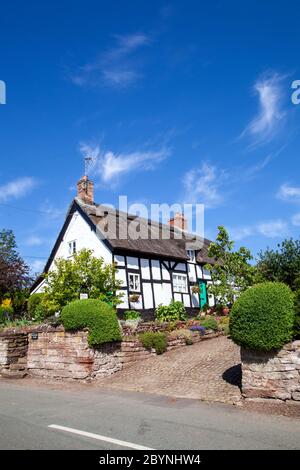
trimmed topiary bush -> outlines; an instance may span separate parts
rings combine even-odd
[[[85,299],[71,302],[65,306],[62,310],[60,318],[66,330],[78,330],[87,327],[89,331],[88,336],[88,342],[90,346],[96,347],[104,343],[110,342],[121,341],[121,334],[120,329],[115,311],[113,307],[106,303],[95,299]]]
[[[144,332],[146,333],[141,333],[139,336],[140,340],[145,348],[149,350],[150,350],[154,348],[157,354],[161,354],[166,351],[167,347],[167,337],[165,333],[159,332]]]
[[[265,282],[254,286],[245,291],[233,305],[230,315],[230,321],[229,325],[231,338],[238,344],[250,349],[265,351],[269,351],[279,349],[292,339],[294,319],[294,302],[293,295],[289,287],[283,283],[275,282]]]

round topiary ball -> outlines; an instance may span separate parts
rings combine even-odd
[[[110,342],[121,341],[121,334],[115,310],[112,306],[102,301],[95,299],[85,299],[71,302],[62,309],[61,316],[61,320],[66,330],[78,330],[84,328],[88,328],[89,332],[88,337],[88,342],[90,346],[97,347],[104,343]]]
[[[279,349],[285,344],[291,341],[292,337],[294,318],[293,294],[288,286],[282,283],[276,282],[265,282],[254,286],[246,290],[233,305],[230,315],[230,335],[234,342],[249,349],[267,351]]]

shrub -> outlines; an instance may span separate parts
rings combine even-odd
[[[145,348],[149,350],[153,349],[154,348],[157,354],[161,354],[166,351],[167,347],[167,338],[165,333],[159,332],[146,332],[139,335],[140,340]]]
[[[201,326],[205,327],[207,329],[216,330],[218,329],[218,325],[216,320],[212,316],[208,316],[201,320]]]
[[[295,293],[295,316],[293,333],[293,337],[297,339],[300,339],[300,289],[298,289]]]
[[[182,302],[172,300],[170,304],[167,306],[160,305],[157,307],[155,315],[156,315],[156,319],[160,322],[176,321],[181,320],[186,320],[187,316],[185,308]]]
[[[49,271],[45,276],[45,296],[48,301],[55,306],[55,310],[60,310],[70,302],[79,299],[81,293],[87,293],[89,299],[95,299],[104,301],[113,306],[118,305],[123,294],[117,294],[122,282],[116,279],[116,268],[115,264],[105,264],[104,259],[94,256],[92,250],[86,249],[76,252],[70,259],[59,258],[54,263],[55,269]]]
[[[169,335],[170,338],[173,339],[184,339],[187,346],[193,344],[193,340],[192,336],[191,331],[190,331],[186,329],[179,329],[177,330],[173,330]]]
[[[228,335],[229,333],[229,323],[230,319],[229,316],[222,316],[220,320],[218,326],[220,330],[222,330],[225,335]]]
[[[286,343],[292,339],[292,332],[294,320],[294,314],[293,295],[289,287],[284,284],[276,282],[266,282],[254,286],[245,291],[234,304],[230,314],[230,334],[233,340],[238,344],[250,349],[268,351],[281,348]]]
[[[124,319],[127,320],[140,320],[141,316],[139,312],[135,310],[128,310],[124,312]]]
[[[44,297],[44,294],[42,293],[33,293],[29,298],[27,304],[27,310],[30,318],[33,318],[35,315],[37,307],[39,307]]]
[[[35,322],[41,322],[50,316],[54,315],[59,309],[59,305],[46,297],[44,293],[35,293],[30,296],[27,303],[27,309],[30,320],[31,318]]]
[[[70,303],[63,308],[61,314],[61,320],[66,330],[78,330],[86,327],[89,329],[88,340],[89,345],[96,347],[107,342],[121,341],[121,334],[116,314],[114,308],[108,304],[95,299],[85,299],[83,300],[76,300]]]
[[[2,306],[1,304],[0,309],[0,323],[4,323],[6,321],[11,319],[13,315],[13,309],[10,305],[6,306]]]
[[[204,336],[205,334],[206,329],[203,325],[201,326],[197,325],[193,325],[190,327],[190,331],[198,332],[201,336]]]

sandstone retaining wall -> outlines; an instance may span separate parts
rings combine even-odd
[[[58,331],[52,330],[45,332],[39,332],[37,339],[33,339],[29,333],[29,341],[27,361],[28,372],[31,376],[47,378],[73,379],[88,380],[113,374],[117,371],[122,369],[122,362],[119,354],[121,348],[120,343],[105,344],[101,347],[96,349],[89,347],[87,340],[87,331],[67,332],[62,329],[58,329]]]
[[[14,374],[22,372],[22,377],[27,372],[30,376],[54,379],[75,380],[91,380],[108,376],[137,361],[144,360],[156,354],[154,350],[145,349],[137,336],[125,336],[121,343],[107,343],[98,348],[90,348],[87,339],[88,331],[66,332],[62,326],[54,327],[43,325],[35,328],[27,328],[26,332],[22,333],[11,332],[5,336],[0,335],[0,374],[4,375],[3,371],[9,369],[11,375],[14,369]],[[185,338],[169,338],[167,350],[186,346]],[[217,336],[222,333],[208,333],[202,337],[196,332],[192,332],[193,343]]]
[[[270,398],[284,400],[293,400],[300,401],[300,341],[295,341],[286,345],[279,352],[264,352],[252,351],[241,347],[242,377],[242,394],[247,399],[257,399]]]
[[[11,376],[16,377],[20,376],[22,377],[26,374],[27,362],[27,357],[28,341],[26,333],[17,333],[13,334],[0,334],[0,374],[7,377]]]

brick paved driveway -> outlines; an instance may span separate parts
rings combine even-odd
[[[97,382],[101,387],[136,391],[141,391],[174,397],[189,398],[230,403],[237,403],[240,399],[240,357],[239,348],[223,335],[216,338],[208,340],[186,347],[179,348],[134,364],[108,378],[103,379]]]

